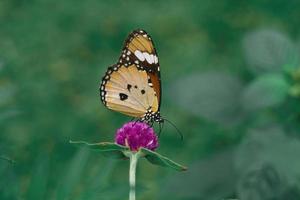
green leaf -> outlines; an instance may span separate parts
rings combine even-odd
[[[169,167],[178,171],[186,171],[187,169],[186,167],[179,164],[171,160],[170,159],[159,154],[150,150],[143,148],[142,149],[141,147],[140,152],[144,154],[145,158],[151,163],[155,165],[159,165],[165,167]]]
[[[241,178],[238,184],[237,190],[237,194],[239,199],[248,200],[253,200],[251,199],[260,200],[272,200],[277,198],[282,192],[285,187],[284,182],[280,176],[280,175],[274,166],[265,163],[265,164],[256,169],[252,169],[246,172]]]
[[[300,97],[300,84],[296,84],[292,86],[289,90],[289,94],[294,97]]]
[[[288,94],[289,90],[289,85],[282,74],[266,74],[261,76],[256,79],[246,87],[242,95],[242,102],[243,108],[247,111],[256,111],[261,109],[279,105],[280,104],[284,101]]]
[[[81,146],[86,146],[91,149],[94,150],[101,152],[104,156],[120,159],[127,159],[127,158],[124,153],[124,152],[129,150],[128,147],[127,147],[110,142],[91,143],[90,143],[83,141],[70,141],[71,144],[75,144]]]
[[[294,68],[299,64],[299,60],[298,53],[296,47],[290,39],[284,34],[278,31],[270,29],[262,29],[252,32],[248,33],[245,37],[243,41],[244,52],[249,69],[256,73],[269,72],[281,72],[283,68],[289,69]]]
[[[247,182],[253,182],[253,178],[254,178],[256,183],[260,182],[260,185],[256,184],[253,184],[253,192],[260,192],[264,190],[264,194],[272,194],[278,191],[279,186],[274,186],[280,184],[281,184],[280,188],[295,186],[300,187],[300,164],[298,152],[300,151],[300,140],[296,137],[291,137],[284,129],[279,126],[274,125],[270,125],[251,130],[243,140],[237,152],[235,165],[238,172],[244,175],[241,183],[246,183],[246,187],[240,187],[240,193],[248,192],[249,187],[247,186]],[[270,176],[264,177],[264,173],[258,172],[262,174],[257,177],[249,177],[247,174],[253,174],[252,172],[256,170],[260,171],[265,168],[266,165],[268,170],[270,167],[272,172],[267,171],[267,175],[271,173],[274,178],[270,178]],[[271,191],[267,192],[265,182],[268,182]],[[290,198],[282,198],[286,200]]]
[[[70,141],[70,143],[75,144],[82,146],[86,146],[90,148],[91,149],[99,151],[105,155],[109,157],[127,159],[126,152],[128,152],[130,148],[110,142],[90,143],[88,143],[84,141]],[[183,171],[187,170],[187,168],[157,153],[147,149],[141,147],[140,151],[143,157],[144,155],[146,159],[153,164],[172,168],[179,171]]]
[[[197,161],[191,164],[188,171],[185,173],[181,173],[176,176],[172,175],[163,182],[160,187],[160,191],[161,199],[190,199],[213,200],[221,200],[225,199],[234,193],[238,177],[235,171],[234,165],[235,149],[229,149],[227,150],[223,150],[213,155]]]
[[[172,97],[172,101],[174,101],[185,110],[197,116],[199,116],[211,121],[224,125],[229,125],[229,126],[237,124],[242,118],[243,114],[241,112],[239,99],[243,88],[243,84],[241,80],[235,76],[225,72],[208,71],[200,74],[195,74],[186,76],[173,83],[170,89],[170,96]]]

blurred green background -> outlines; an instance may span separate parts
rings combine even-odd
[[[208,200],[234,199],[251,200],[300,200],[300,114],[300,70],[299,66],[300,46],[300,6],[298,0],[282,1],[255,0],[250,2],[229,0],[223,1],[135,1],[65,0],[61,1],[45,0],[0,0],[0,157],[14,159],[14,165],[0,158],[0,200],[40,199],[75,200],[111,200],[128,199],[128,162],[109,159],[96,153],[69,145],[68,140],[83,140],[91,142],[112,141],[116,130],[131,118],[106,109],[99,100],[98,87],[102,76],[108,66],[116,62],[125,38],[133,29],[142,28],[149,32],[155,43],[160,58],[163,89],[161,112],[183,132],[185,140],[181,141],[174,128],[166,124],[160,139],[159,152],[189,167],[187,172],[181,173],[152,165],[143,160],[139,163],[137,177],[137,199]]]

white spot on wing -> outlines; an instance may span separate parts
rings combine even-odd
[[[154,61],[156,65],[158,62],[158,58],[155,54],[154,57]]]
[[[152,64],[151,56],[146,52],[143,53],[143,54],[149,64]]]
[[[144,61],[145,59],[144,55],[142,54],[144,53],[142,53],[138,50],[137,49],[134,53],[137,58],[141,61]]]
[[[151,62],[151,64],[154,63],[154,55],[152,54],[150,54]]]

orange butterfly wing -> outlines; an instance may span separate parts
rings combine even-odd
[[[127,115],[139,118],[143,121],[149,122],[153,122],[155,121],[159,123],[164,122],[160,115],[161,89],[160,73],[158,57],[151,38],[144,30],[136,30],[129,34],[122,51],[122,53],[117,63],[109,68],[102,80],[100,87],[100,96],[102,101],[107,108],[120,112]]]
[[[132,64],[135,64],[139,70],[144,70],[147,72],[149,80],[148,81],[150,86],[153,87],[159,103],[159,109],[161,102],[161,81],[159,63],[158,56],[152,40],[148,33],[144,30],[138,29],[129,34],[126,40],[120,57],[118,62],[120,65],[124,63],[124,66],[128,66]]]
[[[148,81],[148,76],[146,72],[142,70],[138,70],[135,64],[126,67],[123,65],[119,66],[119,67],[115,65],[108,68],[108,70],[102,81],[101,88],[101,98],[106,107],[112,110],[115,110],[124,114],[138,118],[142,118],[147,112],[156,113],[158,110],[158,100],[155,95],[155,92],[153,88],[149,86]]]

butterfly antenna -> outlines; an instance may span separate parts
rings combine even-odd
[[[181,140],[183,140],[183,136],[182,132],[178,129],[174,123],[169,120],[164,118],[163,120],[167,121],[168,123],[174,127],[180,136]]]
[[[153,128],[153,122],[147,124],[149,125],[147,129]]]
[[[158,137],[160,137],[162,131],[164,126],[164,122],[160,123],[159,124],[159,130]]]

